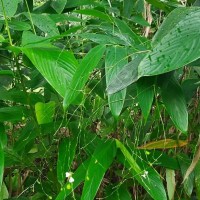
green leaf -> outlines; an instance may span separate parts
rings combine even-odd
[[[147,162],[151,163],[156,166],[161,166],[165,168],[176,170],[178,170],[180,169],[179,164],[177,158],[174,158],[170,156],[162,151],[155,150],[151,151],[147,150],[140,150],[139,153],[141,157],[141,158],[146,159]]]
[[[167,200],[167,199],[164,187],[159,174],[151,167],[153,166],[148,166],[145,162],[139,161],[139,158],[136,163],[136,161],[129,152],[123,144],[118,140],[116,140],[117,149],[118,147],[121,151],[124,157],[124,159],[122,162],[123,166],[124,164],[127,169],[131,169],[130,170],[134,178],[140,183],[153,199],[157,200],[164,199],[162,200]]]
[[[90,162],[90,159],[87,159],[87,160],[80,164],[78,168],[74,173],[73,175],[74,181],[73,185],[68,182],[67,182],[63,188],[61,188],[61,190],[58,195],[57,194],[56,200],[62,200],[66,198],[74,189],[83,182],[87,171],[88,166]]]
[[[9,197],[8,189],[7,188],[4,182],[3,182],[1,187],[0,190],[0,199],[5,200],[3,199],[8,199]]]
[[[10,76],[14,76],[14,74],[12,70],[0,70],[0,76],[3,75]]]
[[[199,58],[200,56],[199,46],[200,42],[199,32],[200,22],[200,10],[197,6],[197,8],[178,8],[173,11],[165,20],[159,29],[152,42],[152,50],[146,53],[145,57],[140,60],[134,62],[130,62],[134,66],[129,66],[130,74],[127,70],[129,64],[122,69],[113,79],[112,83],[108,87],[108,94],[114,93],[126,87],[140,78],[144,76],[151,76],[161,74],[175,70],[184,66]],[[172,17],[174,19],[179,18],[175,20],[171,21]],[[166,27],[170,24],[170,29]]]
[[[186,155],[183,154],[178,157],[178,161],[180,166],[182,178],[184,177],[191,163],[191,159]],[[194,186],[194,179],[195,177],[193,172],[191,173],[190,173],[187,179],[186,178],[183,184],[184,184],[183,187],[184,185],[184,190],[189,197],[191,196]]]
[[[15,143],[13,147],[14,152],[21,153],[24,151],[25,151],[26,146],[30,143],[35,140],[35,139],[39,134],[39,132],[37,128],[35,127],[37,127],[36,123],[32,120],[30,120],[23,129],[20,130],[20,134],[17,141]]]
[[[139,103],[139,105],[142,111],[143,116],[145,120],[146,121],[149,115],[153,101],[154,95],[154,83],[155,79],[151,77],[143,77],[145,78],[141,78],[137,83],[137,96]]]
[[[200,198],[200,162],[199,160],[195,168],[195,182],[196,188],[197,198]]]
[[[13,20],[8,23],[10,29],[12,29],[18,31],[26,31],[31,29],[31,27],[29,23],[21,21]]]
[[[152,43],[153,47],[152,51],[146,55],[146,56],[138,66],[138,78],[144,76],[149,76],[161,74],[177,69],[199,58],[200,56],[199,46],[200,42],[199,34],[200,28],[200,8],[180,8],[173,10],[169,17],[166,18],[165,22],[159,29],[155,41]],[[169,23],[173,24],[170,30],[166,27]],[[172,23],[171,18],[177,18],[180,16],[180,19],[173,20],[174,23]],[[183,12],[181,16],[179,12]],[[164,29],[164,33],[158,33],[163,31]],[[166,33],[166,29],[168,30]],[[157,39],[157,43],[155,42]]]
[[[173,200],[174,198],[175,190],[176,186],[175,179],[175,171],[170,169],[166,169],[166,175],[167,189],[169,200]]]
[[[26,48],[24,47],[20,49],[23,51],[23,52],[31,61],[39,71],[55,90],[63,97],[65,96],[65,93],[71,82],[73,76],[74,76],[76,69],[78,65],[77,61],[74,57],[72,53],[56,48],[34,47]]]
[[[2,148],[3,149],[6,147],[7,143],[7,134],[5,132],[5,128],[3,124],[1,122],[0,125],[0,145]]]
[[[127,63],[127,52],[125,48],[117,46],[115,46],[107,48],[105,63],[106,79],[106,84],[109,85],[111,80],[112,80],[112,77],[116,75],[121,68]],[[114,117],[117,118],[120,114],[123,107],[124,102],[126,95],[126,89],[125,89],[111,95],[108,94],[108,101],[110,109]]]
[[[7,140],[7,136],[6,136],[4,128],[2,124],[0,124],[0,192],[1,194],[2,184],[4,172],[4,147],[6,146]]]
[[[5,39],[0,33],[0,42],[4,42],[5,40]]]
[[[106,200],[130,200],[132,199],[130,193],[128,189],[130,189],[124,184],[120,183],[119,185],[113,185],[112,188],[111,188],[107,191]]]
[[[66,172],[70,172],[70,168],[74,158],[76,150],[78,140],[79,139],[75,137],[74,139],[70,138],[66,138],[62,140],[59,146],[58,156],[57,165],[57,174],[58,180],[62,185],[66,177],[65,174]]]
[[[2,9],[4,6],[6,17],[10,17],[14,16],[15,12],[16,13],[18,5],[21,1],[22,0],[9,1],[11,0],[1,0],[0,5],[0,15],[4,15],[3,13],[3,9]],[[2,7],[2,3],[3,1],[3,5]]]
[[[51,2],[51,5],[57,13],[61,13],[63,11],[68,0],[55,0]]]
[[[48,14],[34,14],[32,13],[31,15],[33,22],[34,25],[36,26],[44,33],[45,37],[51,37],[55,36],[60,35],[57,26],[56,28],[56,23],[52,20]],[[30,18],[28,14],[26,12],[25,16],[30,20]]]
[[[183,20],[190,14],[191,10],[191,8],[176,8],[178,9],[176,9],[168,15],[166,19],[164,20],[159,29],[156,33],[152,39],[152,45],[155,46],[170,32],[174,27],[176,25]],[[194,8],[192,8],[192,9],[196,9]],[[173,16],[176,15],[176,17]]]
[[[134,1],[132,0],[124,0],[123,5],[123,14],[126,18],[130,18],[130,17],[132,13],[131,12],[133,11],[134,5]]]
[[[49,123],[53,121],[53,117],[55,112],[55,102],[53,101],[49,101],[51,102],[45,103],[39,102],[35,104],[35,111],[37,120],[39,125]]]
[[[97,66],[103,55],[105,51],[105,46],[103,45],[98,45],[89,51],[87,55],[84,57],[76,71],[74,75],[70,85],[66,91],[65,93],[65,97],[63,103],[64,110],[65,108],[66,110],[68,106],[73,102],[76,97],[81,91],[88,79],[90,74],[95,67]]]
[[[124,42],[117,37],[113,36],[114,35],[110,35],[106,34],[108,35],[93,33],[85,33],[78,35],[84,39],[87,39],[92,41],[96,43],[103,44],[113,44],[124,45]]]
[[[94,4],[94,0],[75,0],[71,1],[67,1],[67,3],[66,7],[69,8],[76,7],[84,5],[90,5]]]
[[[21,45],[24,46],[33,47],[37,46],[41,47],[41,46],[45,47],[43,46],[48,47],[53,47],[50,43],[50,41],[46,38],[39,36],[36,35],[29,31],[24,31],[22,35],[22,40]]]
[[[116,154],[116,143],[113,141],[108,140],[102,144],[98,145],[93,154],[87,170],[83,191],[82,195],[81,200],[93,200],[98,190],[104,175],[107,170],[113,161],[114,158]]]
[[[169,114],[176,127],[184,133],[186,133],[188,128],[188,115],[187,108],[184,95],[179,84],[176,79],[172,75],[163,77],[164,81],[164,82],[161,88],[161,93],[162,99],[167,111]]]
[[[115,20],[115,24],[123,36],[124,37],[125,37],[128,42],[130,46],[139,47],[139,45],[146,41],[147,41],[147,39],[142,37],[142,36],[136,34],[127,24],[124,20],[121,20],[116,18]]]
[[[185,79],[181,85],[181,87],[185,97],[187,104],[190,100],[191,102],[192,97],[194,97],[195,93],[195,92],[200,85],[200,80],[198,79],[187,79],[186,81]]]
[[[27,111],[25,107],[21,106],[14,106],[10,107],[4,107],[0,108],[0,122],[4,122],[7,121],[11,122],[22,121],[25,116],[26,118],[27,112]]]
[[[127,64],[114,76],[110,82],[110,83],[107,87],[108,94],[112,94],[117,92],[125,88],[134,82],[138,80],[138,71],[137,69],[139,64],[145,55],[144,54],[140,54],[136,56],[135,57],[132,61]]]
[[[99,18],[99,19],[104,20],[110,22],[112,22],[112,17],[106,14],[105,13],[98,10],[92,9],[86,9],[82,10],[77,10],[73,12],[79,13],[85,15],[87,15]]]
[[[142,15],[135,15],[132,19],[132,21],[136,23],[141,25],[142,26],[150,26],[150,24],[144,19]]]

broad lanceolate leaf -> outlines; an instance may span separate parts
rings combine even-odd
[[[70,168],[74,158],[77,144],[78,140],[78,138],[74,137],[76,138],[66,138],[62,140],[59,146],[58,158],[57,163],[57,176],[60,183],[62,184],[66,177],[65,174],[66,172],[70,172]]]
[[[151,52],[144,58],[138,67],[138,77],[145,76],[149,76],[153,75],[162,74],[179,68],[199,58],[200,56],[200,52],[199,47],[200,43],[200,39],[199,35],[200,31],[200,8],[178,8],[173,11],[165,21],[158,31],[159,37],[157,35],[158,44],[154,41],[152,45],[157,44],[153,48]],[[171,29],[166,34],[166,26],[173,23],[173,28],[171,24]],[[177,18],[180,17],[180,19],[175,20],[171,21],[172,18]],[[163,29],[164,31],[163,35],[162,33]]]
[[[82,195],[81,200],[93,200],[98,190],[104,175],[107,170],[113,161],[114,158],[116,154],[116,145],[115,141],[111,141],[109,140],[104,143],[99,145],[96,149],[93,155],[92,156],[90,163],[88,167],[85,179],[85,181]]]
[[[38,102],[35,106],[36,117],[38,122],[38,124],[44,124],[49,123],[53,121],[53,117],[55,112],[55,102],[53,101],[51,101],[47,103]]]
[[[133,178],[135,178],[145,189],[154,200],[158,200],[162,199],[163,200],[167,200],[167,199],[164,187],[159,174],[150,166],[148,165],[144,162],[137,163],[136,161],[129,152],[123,144],[118,140],[116,140],[116,144],[117,146],[121,151],[124,157],[124,161],[122,162],[125,166],[126,168],[130,169],[131,173],[133,174]]]
[[[146,54],[137,54],[134,59],[123,67],[116,75],[112,77],[112,80],[110,80],[110,84],[107,87],[108,94],[112,94],[117,92],[125,88],[134,82],[136,82],[138,79],[138,66],[141,61],[145,55]]]
[[[137,83],[137,96],[139,103],[139,105],[142,111],[142,113],[144,117],[145,121],[146,121],[149,115],[151,108],[154,96],[154,81],[155,79],[151,77],[143,77],[145,78],[141,78]]]
[[[127,24],[124,20],[121,20],[116,18],[115,21],[115,23],[117,27],[123,36],[124,37],[126,38],[130,46],[134,45],[134,47],[139,47],[140,43],[141,45],[142,43],[147,41],[145,37],[144,39],[143,37],[136,34]]]
[[[152,42],[152,50],[146,54],[144,58],[139,62],[135,62],[132,69],[130,74],[127,73],[125,77],[121,76],[121,74],[125,74],[126,70],[124,69],[116,75],[112,82],[108,87],[108,93],[114,93],[126,87],[132,83],[136,81],[143,76],[151,76],[165,73],[171,71],[175,70],[199,58],[200,56],[200,49],[199,51],[200,39],[199,35],[200,29],[200,8],[196,7],[197,8],[177,8],[168,16],[159,29]],[[132,75],[132,71],[136,71],[134,74],[134,78]],[[170,20],[175,19],[177,20]]]
[[[118,46],[108,47],[106,54],[105,64],[106,78],[106,84],[109,85],[111,80],[112,80],[112,77],[116,75],[121,68],[127,63],[127,53],[126,49]],[[123,107],[124,102],[126,94],[126,89],[124,89],[114,94],[108,95],[108,98],[109,106],[113,115],[113,116],[117,118],[120,114]]]
[[[17,0],[13,1],[7,0],[1,0],[0,3],[0,15],[4,15],[3,8],[4,7],[5,12],[6,16],[6,17],[10,17],[14,16],[15,12],[16,13],[19,2],[23,1],[21,0]],[[3,5],[2,4],[3,1]]]
[[[161,88],[161,93],[162,99],[167,111],[169,114],[176,127],[183,132],[187,132],[188,126],[188,115],[187,108],[184,95],[176,79],[172,76],[171,77],[167,76],[166,76],[165,80],[166,80],[163,84]]]
[[[57,26],[56,28],[56,23],[52,20],[48,14],[33,14],[32,12],[31,16],[33,21],[33,24],[39,28],[45,35],[47,37],[51,37],[59,35],[59,32]],[[26,13],[25,12],[26,17],[30,19],[28,20],[31,20],[28,14]]]
[[[99,45],[90,50],[88,54],[84,57],[80,65],[77,69],[74,75],[70,85],[66,91],[65,94],[65,96],[63,104],[64,109],[66,109],[73,101],[76,97],[81,91],[88,79],[90,74],[95,67],[97,66],[103,55],[105,51],[105,46],[103,45]]]
[[[19,31],[24,31],[32,29],[31,28],[30,24],[26,22],[15,20],[13,20],[8,23],[10,29],[16,30]]]
[[[50,84],[63,98],[65,95],[65,93],[71,82],[72,78],[75,73],[76,69],[78,65],[77,61],[74,57],[73,54],[64,50],[61,50],[55,47],[51,48],[33,47],[28,48],[23,47],[25,48],[21,48],[24,54],[28,57],[38,70]]]
[[[51,2],[51,5],[57,13],[61,13],[63,11],[68,0],[55,0]]]
[[[123,14],[126,18],[130,18],[131,15],[134,7],[134,1],[130,0],[124,0],[123,7]]]

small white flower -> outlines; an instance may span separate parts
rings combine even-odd
[[[65,173],[66,177],[67,178],[68,178],[72,176],[72,173],[71,172],[67,172]]]
[[[73,183],[74,182],[74,178],[72,176],[73,173],[71,172],[66,172],[65,175],[69,182],[69,183]]]
[[[146,179],[146,178],[148,174],[148,170],[147,172],[145,169],[144,174],[141,175],[142,177]]]
[[[72,177],[69,178],[69,183],[73,183],[74,182],[74,178]]]

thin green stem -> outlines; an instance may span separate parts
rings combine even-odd
[[[6,29],[8,34],[10,46],[11,45],[12,47],[13,43],[12,45],[12,40],[10,31],[7,18],[5,9],[4,5],[3,0],[1,0],[2,7],[3,13],[5,19]]]
[[[30,11],[27,1],[28,0],[25,0],[26,5],[30,19],[31,25],[34,33],[36,36],[36,32],[34,26],[32,17]]]

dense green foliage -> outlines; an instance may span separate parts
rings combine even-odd
[[[136,1],[128,0],[55,0],[44,1],[22,0],[0,0],[0,200],[7,199],[53,199],[57,200],[74,199],[88,200],[99,199],[113,200],[150,199],[160,200],[187,199],[200,199],[200,106],[199,102],[200,94],[199,90],[200,80],[200,14],[199,1],[178,1],[140,0]]]

